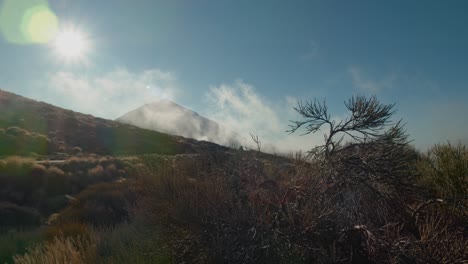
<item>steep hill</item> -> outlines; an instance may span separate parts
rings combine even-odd
[[[193,111],[168,100],[160,100],[149,104],[146,104],[125,114],[116,120],[120,122],[137,126],[143,128],[154,130],[199,140],[204,140],[219,143],[217,144],[229,145],[234,143],[238,143],[237,135],[223,128],[217,123],[204,117]]]
[[[182,138],[121,123],[91,116],[64,109],[42,102],[35,101],[0,89],[0,155],[24,155],[35,153],[42,155],[48,155],[58,153],[73,153],[80,152],[111,155],[143,154],[148,153],[169,154],[186,153],[195,152],[194,147],[198,142],[188,141]]]

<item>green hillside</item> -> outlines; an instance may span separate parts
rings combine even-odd
[[[180,153],[189,153],[194,151],[190,145],[173,136],[128,125],[67,110],[45,103],[36,101],[0,90],[0,155],[27,155],[34,153],[41,155],[49,155],[57,153],[63,153],[76,154],[77,152],[92,153],[103,155],[123,155],[156,153],[170,155]]]

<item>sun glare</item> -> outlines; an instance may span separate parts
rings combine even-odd
[[[53,43],[54,48],[58,55],[63,59],[67,61],[74,61],[83,59],[87,51],[88,47],[88,43],[86,37],[80,32],[74,29],[64,30],[59,32],[56,37]]]

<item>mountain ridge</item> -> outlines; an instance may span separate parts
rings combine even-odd
[[[101,118],[61,108],[45,102],[38,101],[0,89],[0,148],[0,155],[25,155],[29,154],[50,155],[56,153],[66,153],[73,154],[77,152],[92,153],[103,155],[163,154],[171,155],[196,152],[196,148],[201,144],[208,144],[188,140],[161,132],[140,128],[135,126]],[[214,143],[209,147],[216,147]]]
[[[167,99],[160,99],[143,105],[130,111],[116,119],[116,121],[137,126],[143,128],[163,132],[188,138],[192,138],[198,140],[208,141],[223,145],[232,145],[239,142],[237,134],[230,131],[211,119],[207,118],[192,110]]]

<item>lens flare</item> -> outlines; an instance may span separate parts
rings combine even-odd
[[[48,2],[44,0],[31,1],[21,0],[4,0],[0,7],[0,31],[5,39],[11,43],[22,44],[42,44],[51,42],[57,33],[59,21],[57,17],[49,7]]]
[[[34,43],[46,43],[50,42],[54,38],[57,33],[58,29],[58,18],[46,7],[42,6],[30,10],[26,13],[25,18],[25,23],[23,27],[23,34],[26,35],[29,40]]]

